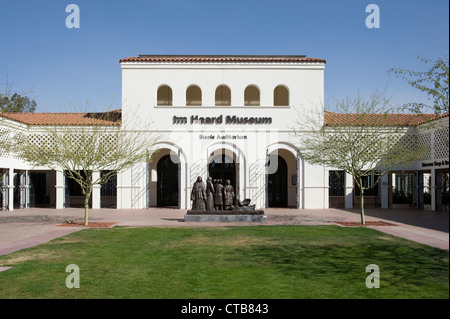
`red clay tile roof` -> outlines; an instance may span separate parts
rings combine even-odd
[[[340,113],[336,113],[325,111],[324,118],[324,126],[347,126],[356,125],[385,126],[412,126],[422,124],[434,120],[450,116],[448,112],[440,115],[432,114],[400,114],[402,113],[394,114],[362,114]]]
[[[121,109],[103,113],[0,113],[0,116],[12,120],[28,125],[116,125],[120,125],[121,119]],[[339,113],[324,111],[324,126],[332,126],[341,125],[345,126],[352,125],[356,125],[361,123],[376,126],[412,126],[426,123],[426,122],[443,118],[450,116],[448,112],[437,116],[433,114],[374,114],[362,116],[361,114]]]
[[[116,111],[110,111],[112,112],[98,113],[0,113],[0,116],[12,120],[29,125],[76,125],[74,126],[83,125],[81,126],[90,125],[120,125],[120,113]]]
[[[141,55],[138,57],[129,57],[120,60],[120,63],[129,62],[173,62],[196,63],[209,63],[213,62],[224,63],[247,63],[251,62],[256,63],[312,63],[314,62],[319,63],[326,63],[326,60],[315,58],[308,58],[303,55],[279,56],[237,56],[229,55],[231,56],[213,55],[189,55],[185,56],[173,55]]]
[[[440,114],[431,120],[436,120],[441,119],[447,117],[449,117],[449,112],[445,112],[447,113]],[[421,122],[417,124],[423,124],[427,122],[428,121],[430,120],[427,119],[425,119]]]

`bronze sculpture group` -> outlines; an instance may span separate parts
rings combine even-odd
[[[206,184],[202,181],[202,177],[199,176],[193,186],[191,192],[192,210],[197,211],[212,211],[235,210],[245,210],[254,209],[254,205],[250,207],[242,204],[237,198],[235,206],[234,203],[236,197],[232,186],[230,180],[226,180],[224,186],[221,179],[214,179],[208,177]]]

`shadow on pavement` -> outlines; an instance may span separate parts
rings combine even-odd
[[[365,210],[365,215],[371,217],[384,219],[405,224],[449,233],[449,211],[433,211],[417,209],[369,209],[371,208]],[[360,215],[359,210],[355,209],[345,211]]]

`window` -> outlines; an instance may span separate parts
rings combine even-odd
[[[345,196],[345,172],[343,171],[329,171],[329,196]]]
[[[186,91],[186,105],[189,106],[201,106],[202,104],[202,94],[201,90],[198,86],[194,85],[191,86],[190,85]]]
[[[252,85],[250,85],[245,89],[244,94],[244,105],[247,106],[259,106],[260,104],[260,94],[259,90],[256,86]]]
[[[164,85],[160,87],[159,88],[157,92],[157,105],[160,106],[172,106],[172,90],[169,86],[165,85]]]
[[[284,86],[282,85],[278,85],[274,90],[274,106],[288,106],[289,104],[289,93],[288,89]]]
[[[224,85],[221,85],[217,87],[215,94],[215,105],[218,106],[231,106],[231,93],[230,88]]]

